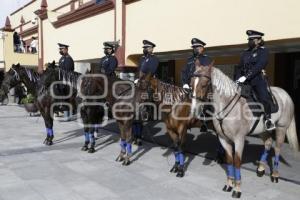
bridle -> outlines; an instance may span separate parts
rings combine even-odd
[[[211,87],[211,77],[205,74],[198,73],[194,73],[192,76],[192,78],[194,77],[199,78],[203,77],[207,78],[209,82],[208,81],[208,86],[209,88],[207,89],[205,94],[204,97],[207,98],[209,92]],[[206,100],[205,99],[200,97],[194,96],[192,91],[191,93],[190,91],[190,97],[191,99],[195,99],[202,102]]]

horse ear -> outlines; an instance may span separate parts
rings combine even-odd
[[[18,64],[15,66],[19,68],[20,67],[20,63],[16,63]]]
[[[55,60],[53,60],[52,63],[52,65],[55,65]]]

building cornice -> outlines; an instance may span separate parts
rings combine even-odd
[[[38,26],[36,25],[26,30],[23,30],[20,34],[23,38],[31,35],[39,33],[38,32]]]
[[[82,20],[108,11],[114,9],[114,2],[111,0],[109,0],[105,2],[100,4],[99,5],[94,2],[96,1],[91,1],[86,3],[82,5],[77,9],[64,14],[59,16],[57,21],[53,22],[54,27],[58,28],[59,27],[63,26]]]

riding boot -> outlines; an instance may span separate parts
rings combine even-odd
[[[274,122],[271,118],[271,110],[270,106],[268,102],[264,102],[266,103],[263,103],[265,112],[265,117],[264,115],[265,122],[264,122],[266,130],[269,131],[271,131],[275,129],[276,127]]]

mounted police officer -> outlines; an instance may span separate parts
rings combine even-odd
[[[275,125],[271,118],[271,106],[269,101],[268,86],[263,74],[263,71],[266,67],[268,63],[268,50],[264,46],[264,42],[261,36],[264,36],[264,33],[252,30],[247,30],[246,33],[248,36],[248,48],[241,55],[239,67],[236,74],[237,82],[240,83],[250,84],[258,98],[264,107],[265,115],[265,126],[267,131],[275,129]]]
[[[139,68],[138,66],[139,73],[139,77],[140,79],[143,75],[151,73],[151,75],[155,75],[159,64],[159,62],[158,58],[154,55],[153,51],[156,46],[155,44],[147,40],[143,40],[143,54],[144,54],[141,58],[139,62]],[[134,81],[137,83],[138,79]]]
[[[143,40],[143,55],[140,60],[138,70],[139,70],[138,77],[139,78],[140,78],[145,75],[150,73],[153,76],[155,76],[159,63],[159,61],[157,57],[153,54],[153,49],[157,46],[153,43],[147,40]],[[134,121],[133,124],[133,128],[134,144],[141,145],[142,131],[143,125],[141,121]],[[142,107],[141,108],[141,115],[144,121],[145,120],[149,120],[150,117],[151,119],[151,114],[149,113],[153,113],[153,107],[149,106],[144,106]],[[139,79],[135,79],[134,83],[137,83]],[[151,95],[152,94],[148,95],[151,96]]]
[[[58,43],[59,48],[59,52],[61,56],[60,60],[59,61],[59,65],[60,69],[61,69],[67,72],[74,71],[74,62],[71,56],[69,55],[68,50],[69,46],[64,44]]]
[[[212,61],[210,57],[205,54],[204,53],[204,48],[206,44],[206,43],[197,38],[193,38],[191,41],[192,46],[191,46],[193,49],[193,56],[189,57],[187,63],[186,67],[182,70],[182,78],[183,88],[188,89],[191,87],[189,86],[191,78],[195,70],[195,61],[198,60],[199,60],[200,64],[204,66],[208,66]]]
[[[105,56],[101,58],[100,63],[100,69],[96,71],[99,72],[100,72],[105,74],[109,76],[116,76],[115,71],[118,65],[118,61],[114,54],[115,52],[115,46],[112,44],[108,42],[105,42],[103,43],[104,47],[104,52]]]
[[[61,56],[60,60],[59,61],[59,68],[67,73],[72,72],[74,72],[74,62],[71,56],[69,55],[68,50],[69,46],[65,44],[58,43],[59,48],[59,52]],[[65,95],[69,94],[70,87],[66,85],[62,84],[60,84],[59,83],[58,88],[60,95]],[[64,121],[69,121],[70,119],[70,112],[68,107],[66,111],[61,105],[61,109],[64,110]],[[61,80],[59,81],[62,81],[62,77],[60,78]]]

